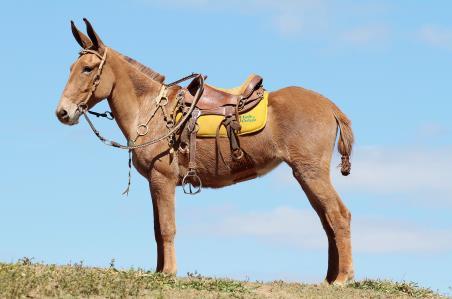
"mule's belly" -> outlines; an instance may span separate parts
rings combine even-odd
[[[215,188],[219,188],[231,185],[245,181],[254,179],[255,178],[264,175],[272,170],[281,163],[281,160],[276,159],[267,162],[265,165],[257,165],[251,168],[235,169],[229,173],[217,174],[198,170],[198,173],[202,181],[204,187]]]

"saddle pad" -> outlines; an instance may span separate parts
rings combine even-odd
[[[253,133],[262,130],[265,126],[267,121],[268,101],[268,92],[265,91],[263,99],[252,109],[244,114],[240,114],[240,119],[241,129],[238,135],[244,135]],[[198,119],[199,130],[197,134],[198,137],[216,137],[216,132],[217,128],[221,122],[224,118],[224,116],[218,115],[201,115]],[[220,137],[227,137],[226,127],[222,126],[219,133]],[[179,120],[181,116],[177,115],[176,119]]]

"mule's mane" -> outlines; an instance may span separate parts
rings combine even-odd
[[[165,80],[165,76],[155,71],[139,62],[132,58],[123,54],[120,54],[122,58],[124,58],[127,62],[131,64],[138,70],[144,74],[151,79],[152,79],[161,83]]]

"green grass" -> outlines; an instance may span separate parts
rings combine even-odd
[[[419,287],[417,283],[411,282],[395,282],[388,280],[371,280],[367,279],[365,280],[351,283],[348,287],[365,290],[373,290],[382,293],[390,295],[407,295],[411,297],[418,298],[429,298],[437,296],[431,289]]]
[[[84,267],[82,263],[61,266],[32,263],[30,259],[25,258],[15,263],[0,263],[0,298],[38,298],[47,297],[70,298],[126,298],[135,297],[158,298],[444,298],[431,290],[419,287],[415,283],[368,280],[352,283],[345,287],[335,287],[322,284],[318,285],[294,283],[289,283],[278,281],[270,283],[248,282],[204,277],[198,274],[189,273],[186,277],[180,278],[137,269],[117,270],[112,262],[109,268]]]

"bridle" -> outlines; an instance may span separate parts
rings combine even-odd
[[[101,60],[96,73],[92,81],[91,88],[90,88],[88,93],[85,98],[81,103],[79,103],[77,108],[80,112],[87,111],[88,109],[87,103],[97,88],[100,82],[100,78],[103,68],[104,65],[106,61],[108,49],[109,48],[105,47],[104,55],[100,55],[100,53],[96,51],[88,49],[84,49],[79,52],[79,58],[84,55],[87,54],[93,54],[100,58]]]
[[[204,76],[200,74],[194,73],[169,84],[163,84],[158,95],[152,100],[154,107],[147,121],[138,125],[136,130],[137,136],[133,139],[128,141],[127,146],[103,137],[95,127],[88,115],[88,113],[98,116],[103,116],[112,119],[114,118],[111,112],[99,113],[88,110],[88,102],[96,90],[100,82],[102,71],[106,61],[108,49],[106,46],[103,55],[96,51],[89,49],[84,49],[79,52],[80,57],[87,54],[95,54],[101,61],[94,76],[88,93],[83,101],[77,105],[77,109],[84,117],[95,135],[104,144],[121,149],[129,150],[129,180],[127,188],[123,194],[127,194],[130,186],[131,151],[135,149],[143,148],[167,139],[171,151],[173,144],[175,135],[178,131],[186,122],[190,117],[203,93],[204,89]],[[193,78],[199,79],[199,86],[194,96],[194,100],[184,115],[176,124],[172,117],[167,113],[166,106],[169,102],[167,96],[168,88]],[[149,131],[148,125],[159,109],[162,110],[167,127],[169,131],[165,134],[159,137],[140,144],[135,144],[138,138],[146,135]],[[183,184],[190,178],[194,178],[200,183],[201,181],[198,176],[188,172],[182,180]],[[197,194],[201,189],[201,184],[198,189]]]
[[[96,74],[93,78],[91,87],[85,99],[78,105],[77,109],[85,118],[93,132],[98,138],[100,141],[109,146],[129,150],[141,148],[157,143],[170,137],[178,131],[184,124],[190,116],[194,109],[204,90],[204,77],[200,74],[194,73],[188,76],[182,78],[169,84],[163,84],[159,94],[153,101],[155,104],[154,110],[151,112],[151,116],[146,123],[139,124],[137,128],[137,136],[134,140],[130,140],[127,145],[121,144],[103,137],[95,127],[87,114],[89,112],[87,103],[95,91],[100,82],[100,78],[103,67],[106,61],[108,48],[106,47],[103,55],[93,50],[85,49],[80,52],[80,56],[87,54],[94,54],[102,60],[98,67]],[[160,108],[164,109],[164,108],[168,103],[167,92],[168,88],[193,78],[197,78],[200,82],[199,86],[194,98],[195,98],[187,112],[179,122],[176,125],[169,128],[169,133],[141,144],[135,144],[137,138],[146,135],[149,131],[148,126],[149,122]],[[168,115],[165,111],[163,115],[167,116]],[[144,131],[139,129],[144,127]],[[169,122],[169,116],[167,121]]]

